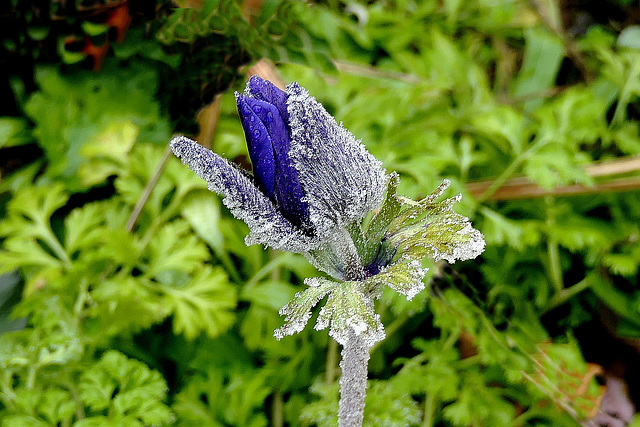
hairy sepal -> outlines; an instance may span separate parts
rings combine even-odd
[[[308,288],[296,294],[292,300],[280,310],[280,314],[285,316],[285,325],[274,332],[274,336],[278,339],[302,331],[312,315],[311,309],[322,299],[326,296],[327,301],[320,311],[315,327],[316,331],[329,327],[329,335],[342,345],[347,341],[350,331],[363,338],[367,344],[371,346],[384,338],[384,329],[379,317],[374,310],[373,298],[363,287],[364,282],[349,281],[341,283],[322,278],[305,279]]]

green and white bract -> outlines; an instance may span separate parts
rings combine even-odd
[[[369,347],[384,338],[384,329],[373,307],[373,302],[380,294],[383,287],[387,286],[411,299],[425,288],[423,279],[427,271],[421,264],[422,258],[430,258],[435,261],[445,260],[451,262],[475,258],[484,250],[485,244],[482,234],[471,226],[467,218],[454,212],[453,205],[460,200],[461,195],[438,201],[450,183],[446,179],[433,194],[418,202],[396,195],[399,179],[396,173],[390,175],[385,202],[375,213],[364,230],[360,223],[354,223],[348,228],[359,256],[365,268],[364,280],[339,282],[316,278],[304,280],[308,288],[296,294],[293,300],[280,310],[280,314],[285,316],[285,325],[274,333],[279,338],[301,331],[311,316],[311,309],[323,298],[328,295],[327,303],[320,312],[315,327],[319,330],[328,327],[330,335],[343,345],[351,330],[363,338]],[[325,255],[322,251],[316,251],[312,253],[321,260]]]

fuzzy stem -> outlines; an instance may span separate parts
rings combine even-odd
[[[342,372],[340,380],[340,393],[341,395],[339,405],[339,427],[360,427],[363,425],[367,378],[369,354],[369,347],[362,338],[351,331],[349,336],[342,349],[342,360],[340,364]]]
[[[339,427],[359,427],[363,425],[369,354],[369,347],[363,338],[351,330],[341,352],[342,359],[340,363],[341,373],[340,381],[339,422]],[[337,256],[341,259],[344,270],[345,281],[356,281],[365,279],[365,273],[358,252],[350,235],[346,229],[342,228],[334,235],[333,247]]]

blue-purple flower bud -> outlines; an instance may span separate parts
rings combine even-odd
[[[383,202],[388,177],[380,163],[305,90],[296,83],[290,84],[284,92],[271,83],[255,76],[250,79],[243,94],[236,93],[236,99],[247,142],[254,173],[253,181],[234,165],[193,141],[181,136],[174,138],[170,144],[174,154],[206,181],[210,189],[224,196],[224,201],[234,216],[246,222],[251,232],[247,239],[248,244],[260,243],[279,249],[302,253],[308,253],[326,245],[339,230],[363,218]]]
[[[308,204],[304,201],[304,193],[298,177],[298,172],[295,168],[289,155],[291,145],[290,130],[287,122],[288,116],[286,108],[286,94],[270,82],[261,79],[254,75],[250,80],[244,95],[236,94],[236,100],[245,135],[257,185],[269,198],[286,218],[304,231],[312,231],[312,225],[310,221]]]

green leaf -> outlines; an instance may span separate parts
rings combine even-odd
[[[258,372],[251,370],[240,373],[232,373],[228,378],[220,371],[209,368],[204,375],[194,377],[176,397],[176,402],[174,406],[178,420],[178,426],[200,425],[210,427],[217,427],[225,425],[232,425],[256,427],[263,427],[269,424],[263,412],[263,407],[270,390],[265,384],[265,378]]]
[[[281,281],[266,281],[258,284],[248,290],[243,289],[240,299],[251,303],[242,321],[240,330],[247,346],[251,349],[256,349],[261,345],[273,341],[273,332],[281,323],[280,319],[278,315],[278,310],[286,304],[293,296],[295,292],[295,287],[288,283]]]
[[[360,282],[344,282],[330,292],[326,303],[321,309],[315,327],[316,331],[329,327],[329,335],[339,343],[344,345],[352,331],[363,338],[369,346],[385,338],[384,329],[379,316],[374,310],[373,299],[362,291]]]
[[[26,119],[15,117],[0,117],[0,148],[22,145],[32,141],[32,136],[28,128]]]
[[[455,425],[460,426],[472,425],[479,422],[486,423],[487,426],[493,426],[497,427],[507,425],[515,418],[515,409],[512,404],[502,397],[502,389],[495,387],[490,387],[485,384],[482,375],[478,374],[470,374],[466,376],[456,401],[445,407],[443,411],[444,417]]]
[[[104,209],[108,207],[103,203],[91,203],[86,205],[81,208],[74,209],[65,219],[65,239],[64,246],[67,252],[72,255],[77,251],[93,249],[101,243],[103,231],[102,227],[104,220]]]
[[[201,238],[213,249],[218,253],[224,251],[223,242],[224,244],[223,236],[219,228],[219,224],[221,216],[219,199],[209,191],[194,191],[189,193],[182,204],[181,214],[189,223],[198,235]]]
[[[156,425],[167,424],[173,421],[173,415],[170,409],[161,402],[166,398],[167,385],[159,373],[151,370],[141,362],[131,359],[116,351],[111,350],[105,353],[96,364],[82,374],[79,384],[79,399],[98,414],[102,413],[110,419],[128,419],[144,425]]]
[[[279,340],[288,335],[292,335],[303,330],[311,316],[311,311],[316,304],[328,294],[337,289],[341,284],[338,282],[321,278],[313,278],[309,279],[305,279],[305,284],[309,287],[295,294],[292,300],[280,309],[279,314],[285,317],[285,321],[284,326],[274,331],[274,336]]]
[[[636,25],[632,25],[623,29],[620,33],[617,40],[617,44],[624,47],[636,49],[640,49],[640,26]]]
[[[166,295],[164,304],[173,315],[173,323],[174,333],[183,333],[187,339],[194,339],[203,331],[208,337],[216,337],[228,330],[233,324],[235,320],[235,312],[237,298],[235,289],[228,283],[226,275],[220,269],[216,269],[206,266],[194,275],[186,284],[179,286],[161,285],[160,290]]]
[[[0,271],[8,271],[14,268],[29,266],[51,267],[68,265],[70,261],[69,257],[60,241],[51,228],[51,217],[55,211],[66,203],[68,196],[60,183],[48,186],[36,187],[29,187],[15,196],[8,205],[8,218],[0,223],[0,236],[8,237],[5,243],[6,250],[0,252]],[[19,260],[24,256],[23,263]]]
[[[79,166],[78,173],[82,181],[82,184],[89,187],[102,183],[110,176],[115,175],[120,175],[132,148],[138,137],[139,129],[131,120],[113,121],[108,124],[94,135],[88,138],[84,145],[79,149],[79,154],[88,160]]]
[[[224,393],[224,378],[220,372],[209,371],[205,378],[198,376],[191,379],[187,385],[176,395],[173,407],[177,417],[177,425],[181,427],[186,426],[199,425],[205,427],[223,427],[224,425],[222,418],[219,414],[222,410],[225,401],[228,397]]]
[[[360,251],[361,261],[366,265],[373,261],[374,258],[377,254],[380,243],[384,235],[402,207],[401,201],[397,195],[397,189],[400,181],[397,173],[392,173],[389,178],[386,191],[385,198],[382,205],[366,226],[366,239],[364,248]]]
[[[517,78],[514,93],[517,96],[524,96],[541,91],[553,85],[562,60],[564,57],[564,46],[561,40],[556,36],[542,27],[537,27],[524,30],[525,42],[526,44],[524,54],[523,64]],[[528,101],[529,108],[540,104],[540,100],[536,101]]]
[[[600,300],[616,313],[629,322],[640,328],[640,307],[634,305],[633,301],[627,295],[616,288],[610,282],[603,280],[597,273],[593,272],[585,279],[589,281],[590,288],[600,299]]]
[[[48,165],[45,175],[51,179],[63,181],[71,191],[78,190],[101,182],[100,179],[116,171],[113,158],[122,158],[122,153],[132,143],[131,138],[137,136],[137,140],[161,142],[169,139],[168,123],[160,117],[159,108],[154,98],[157,85],[157,71],[139,62],[127,67],[112,67],[107,64],[103,73],[97,74],[82,72],[64,76],[52,68],[37,67],[36,80],[41,90],[31,95],[24,107],[26,112],[35,123],[34,134],[47,157]],[[98,151],[88,147],[97,141]],[[109,146],[108,140],[119,142]],[[84,55],[70,60],[84,59]],[[123,129],[116,129],[124,124]]]
[[[198,270],[201,265],[208,259],[208,252],[204,244],[200,241],[190,232],[190,228],[186,222],[180,220],[176,220],[166,224],[153,235],[142,256],[147,262],[144,268],[146,269],[145,274],[149,277],[156,277],[163,272],[170,271],[175,271],[190,272]]]
[[[421,420],[421,413],[418,407],[417,402],[412,399],[411,395],[399,389],[393,381],[368,381],[367,390],[367,394],[365,400],[365,415],[364,424],[371,426],[393,426],[400,427],[410,425],[417,425]]]
[[[87,327],[92,331],[91,336],[95,342],[102,342],[105,338],[130,335],[161,321],[170,314],[170,309],[166,306],[160,293],[154,290],[156,285],[143,279],[128,276],[123,278],[110,278],[103,281],[94,289],[89,294],[93,303],[85,312],[87,318],[94,322],[87,321]]]

